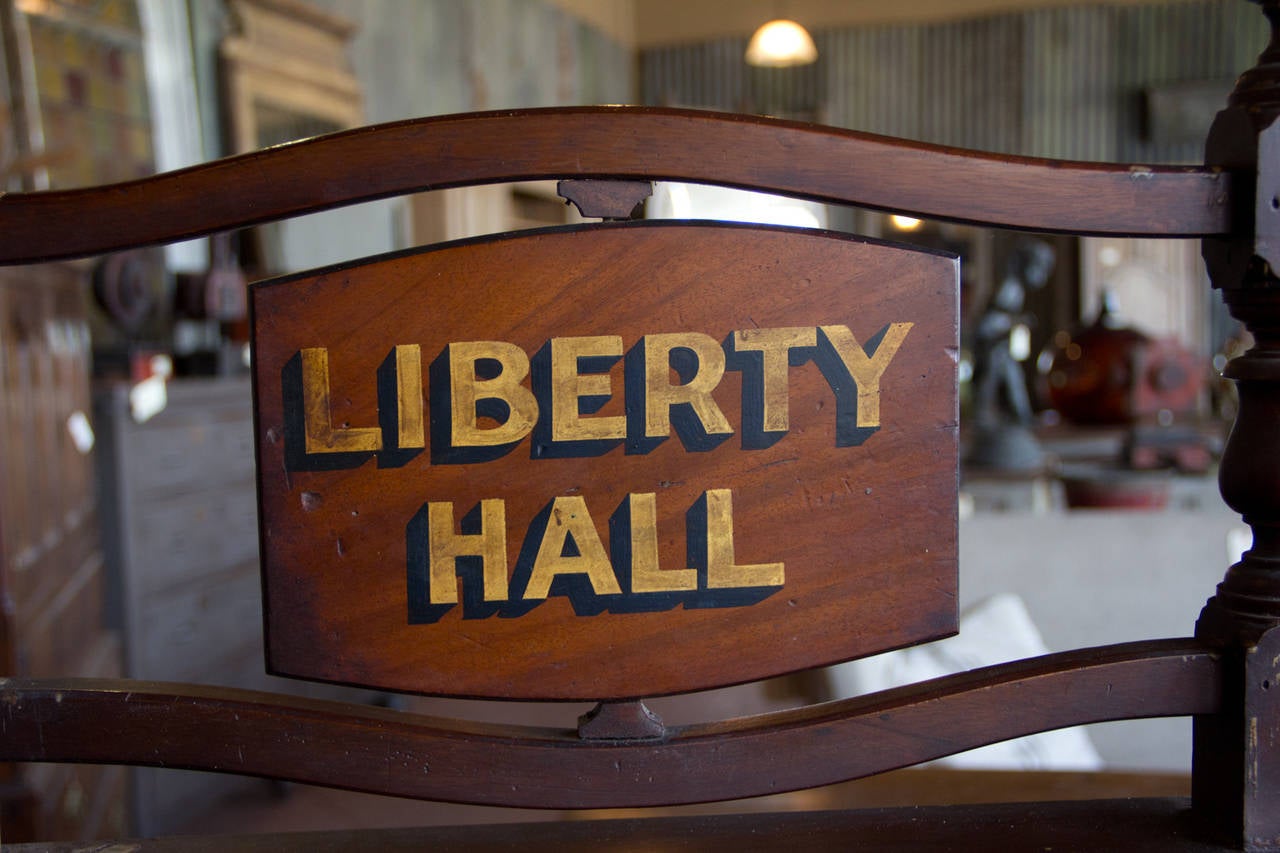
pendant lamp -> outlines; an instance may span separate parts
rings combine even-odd
[[[785,19],[775,19],[764,24],[753,34],[745,53],[745,61],[750,65],[768,67],[784,67],[809,64],[817,60],[817,50],[812,38],[805,28],[794,21]]]

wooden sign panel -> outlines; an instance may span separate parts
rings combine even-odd
[[[957,260],[947,256],[829,234],[762,227],[652,223],[589,226],[469,241],[254,286],[254,359],[268,665],[279,674],[404,691],[496,698],[617,699],[722,686],[943,637],[956,629]]]

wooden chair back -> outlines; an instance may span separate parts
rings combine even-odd
[[[439,188],[553,177],[595,223],[444,244],[259,283],[252,290],[255,398],[267,667],[276,674],[414,693],[507,699],[592,700],[598,707],[571,729],[500,726],[205,686],[8,678],[0,689],[0,759],[148,764],[225,771],[457,802],[564,808],[659,805],[756,796],[855,778],[1037,731],[1113,719],[1196,715],[1195,806],[1205,832],[1259,848],[1280,843],[1272,664],[1280,597],[1275,414],[1277,407],[1276,173],[1271,122],[1280,106],[1274,44],[1219,118],[1204,168],[1069,163],[968,152],[783,121],[662,109],[578,108],[450,116],[354,130],[107,188],[0,196],[0,263],[33,263],[184,239],[369,199]],[[866,696],[756,717],[672,728],[653,716],[643,698],[757,680],[935,639],[956,631],[958,261],[946,255],[820,231],[715,223],[626,221],[654,179],[718,184],[953,220],[1040,231],[1203,238],[1214,281],[1260,342],[1229,369],[1241,387],[1241,414],[1222,464],[1224,496],[1255,527],[1255,547],[1226,577],[1193,639],[1160,640],[1048,655]],[[1148,811],[1109,806],[1113,837],[1182,838],[1177,805]],[[905,824],[830,816],[820,832],[834,833]],[[1054,813],[1074,836],[1089,813],[1067,806]],[[779,845],[809,817],[769,823]],[[1030,835],[1055,823],[1029,809],[1020,820]],[[743,825],[705,825],[722,843]],[[1006,813],[989,811],[970,828],[997,825]]]

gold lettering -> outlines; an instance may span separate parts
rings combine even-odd
[[[555,576],[570,574],[586,574],[596,595],[619,594],[621,590],[614,575],[611,563],[588,511],[585,501],[581,496],[559,496],[554,499],[524,595],[524,599],[546,599]],[[577,548],[578,555],[564,556],[566,540],[571,536]]]
[[[400,448],[425,448],[423,388],[420,345],[416,344],[396,345],[394,350],[396,366],[398,439]]]
[[[684,403],[690,404],[707,435],[732,435],[733,429],[710,394],[721,381],[725,368],[725,356],[720,344],[708,335],[700,333],[669,333],[648,335],[643,338],[645,369],[645,436],[650,439],[669,436],[671,425],[670,407]],[[672,386],[670,354],[675,349],[688,349],[695,354],[698,364],[696,373],[682,384]]]
[[[705,492],[707,519],[707,588],[714,589],[766,586],[781,586],[784,582],[784,563],[771,563],[735,565],[732,499],[730,489],[713,489]]]
[[[689,568],[670,570],[660,570],[657,528],[656,497],[654,493],[633,493],[628,495],[630,520],[631,568],[631,592],[640,593],[669,592],[697,589],[697,570]]]
[[[508,598],[505,505],[503,499],[485,499],[480,502],[481,532],[477,534],[455,534],[453,503],[449,502],[428,502],[428,530],[430,597],[430,604],[456,604],[458,600],[456,558],[467,556],[481,557],[485,601],[502,601]]]
[[[868,357],[856,338],[846,326],[820,326],[821,330],[829,342],[857,387],[857,427],[880,427],[880,378],[913,325],[910,321],[889,324],[872,357]]]
[[[532,430],[539,416],[538,405],[532,392],[520,384],[530,373],[530,363],[526,352],[513,344],[497,341],[450,342],[448,349],[451,390],[451,439],[453,447],[472,447],[506,445],[521,440]],[[476,402],[488,399],[504,401],[509,409],[505,422],[494,428],[480,428]],[[476,363],[484,359],[495,360],[502,367],[498,376],[488,379],[479,379],[476,374]]]
[[[766,432],[785,432],[789,430],[789,411],[788,382],[789,352],[792,348],[816,346],[816,329],[812,327],[784,327],[778,328],[741,330],[734,333],[734,348],[738,351],[753,351],[762,353],[762,404],[763,408],[762,429]]]
[[[618,439],[625,437],[626,429],[625,415],[590,418],[581,417],[578,399],[585,396],[612,396],[611,378],[608,373],[579,374],[579,359],[583,357],[620,357],[623,353],[623,342],[621,336],[586,336],[587,337],[551,338],[550,343],[551,401],[551,441],[584,441]]]
[[[376,427],[346,427],[335,429],[332,424],[328,356],[327,347],[305,348],[300,350],[305,444],[307,454],[372,452],[382,449],[381,429]]]

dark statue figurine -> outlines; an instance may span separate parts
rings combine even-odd
[[[1038,470],[1043,462],[1043,455],[1030,430],[1032,411],[1026,380],[1021,364],[1012,351],[1012,338],[1016,327],[1028,323],[1024,308],[1028,289],[1039,290],[1048,282],[1056,259],[1053,247],[1040,240],[1027,239],[1020,242],[1009,256],[1004,274],[976,328],[973,341],[974,375],[972,387],[975,430],[967,459],[970,464],[987,468],[1020,471]]]

